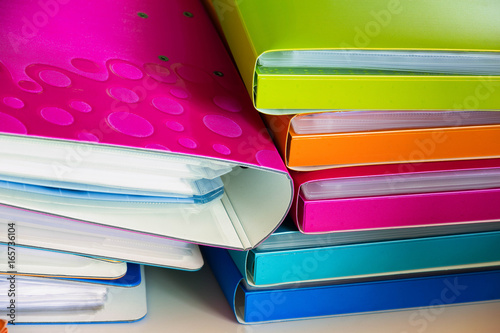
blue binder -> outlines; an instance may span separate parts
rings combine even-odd
[[[241,274],[226,250],[222,249],[204,247],[202,250],[208,262],[239,322],[248,324],[360,313],[398,310],[418,307],[439,306],[475,302],[493,301],[500,299],[500,270],[495,270],[454,274],[427,276],[400,279],[316,286],[308,286],[282,289],[250,288],[246,285]]]
[[[348,281],[354,279],[413,274],[423,272],[445,273],[453,270],[457,271],[500,266],[500,230],[476,233],[379,241],[366,241],[349,244],[337,244],[337,239],[328,239],[328,235],[295,235],[298,244],[304,244],[297,249],[291,244],[280,249],[267,246],[267,239],[261,246],[249,251],[228,251],[240,272],[245,278],[248,284],[256,287],[289,284],[312,281],[324,281],[337,280]],[[302,238],[310,236],[322,237],[312,246],[308,246]]]

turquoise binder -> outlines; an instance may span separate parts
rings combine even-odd
[[[228,251],[239,270],[249,285],[260,287],[316,281],[333,281],[338,280],[345,281],[360,279],[385,277],[424,273],[440,273],[450,271],[459,271],[496,266],[500,266],[500,231],[491,231],[486,232],[380,241],[372,241],[338,245],[328,245],[328,238],[318,239],[317,245],[313,246],[297,248],[268,249],[260,247],[249,251]]]

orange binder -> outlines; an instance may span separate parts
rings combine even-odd
[[[418,163],[432,161],[461,160],[492,158],[500,157],[500,124],[440,127],[379,130],[337,133],[313,134],[297,134],[291,126],[292,119],[300,115],[284,115],[280,116],[264,115],[267,125],[286,164],[292,170],[304,171],[337,167],[360,165],[370,165],[390,163]]]

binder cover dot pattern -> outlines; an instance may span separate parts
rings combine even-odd
[[[122,3],[107,2],[96,4],[83,1],[66,3],[54,1],[36,7],[24,1],[10,10],[7,4],[3,5],[1,40],[3,45],[0,68],[1,95],[0,100],[0,131],[4,132],[110,144],[201,155],[271,167],[280,166],[279,158],[265,131],[255,133],[255,128],[261,128],[260,119],[253,111],[235,70],[226,54],[215,50],[224,50],[216,34],[199,34],[210,24],[202,7],[192,1],[176,2],[129,1]],[[256,136],[251,145],[241,146],[241,139],[250,135]],[[160,59],[162,54],[168,55],[167,62]],[[187,8],[193,17],[183,15]],[[136,13],[147,13],[145,18]]]

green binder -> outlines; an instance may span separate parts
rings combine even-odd
[[[270,114],[285,114],[350,109],[385,110],[500,110],[500,0],[312,0],[308,1],[298,0],[206,0],[214,10],[255,106],[259,111]]]

